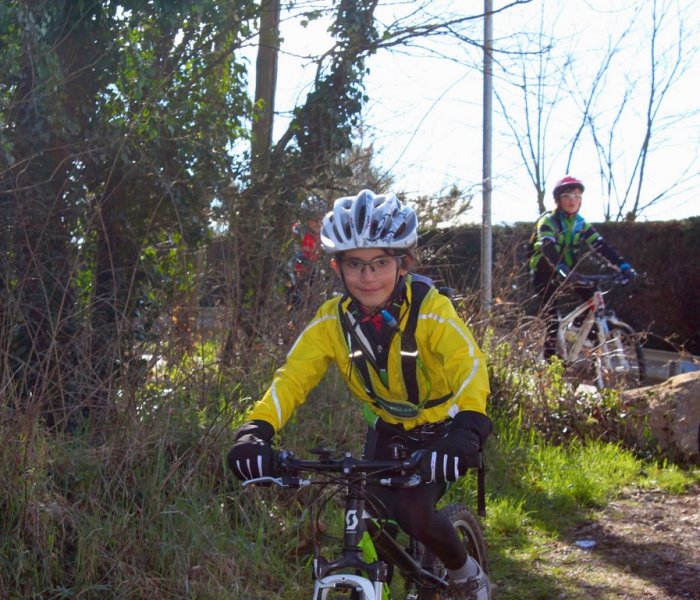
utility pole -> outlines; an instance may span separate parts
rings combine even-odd
[[[492,160],[492,49],[493,35],[492,12],[492,0],[484,0],[484,38],[483,93],[482,168],[482,196],[483,200],[482,215],[481,246],[481,306],[483,311],[488,314],[491,310],[492,300],[492,243],[491,202],[492,180],[491,174]]]

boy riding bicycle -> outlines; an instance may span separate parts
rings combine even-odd
[[[574,177],[567,175],[556,183],[553,192],[556,208],[541,215],[536,224],[532,240],[532,254],[528,262],[535,292],[539,298],[539,308],[547,322],[544,350],[544,358],[548,359],[556,354],[557,318],[557,307],[554,301],[555,294],[564,283],[568,283],[583,302],[589,300],[593,294],[593,289],[583,281],[573,269],[582,257],[584,248],[588,245],[630,280],[637,275],[629,263],[620,256],[617,251],[604,240],[600,233],[579,214],[585,187],[582,182]]]
[[[473,465],[493,426],[485,413],[489,384],[483,355],[449,299],[439,293],[429,280],[411,273],[417,241],[417,217],[414,210],[402,204],[393,193],[378,195],[365,189],[356,196],[337,199],[331,212],[324,216],[321,233],[321,248],[332,257],[330,265],[344,286],[346,292],[325,302],[292,346],[284,366],[276,372],[272,384],[237,433],[235,443],[228,455],[228,466],[241,481],[272,474],[272,440],[334,362],[353,394],[362,401],[370,429],[365,448],[366,458],[392,459],[391,444],[399,441],[412,453],[420,452],[423,483],[413,488],[373,490],[400,527],[437,555],[448,570],[451,597],[472,600],[487,600],[490,596],[488,577],[468,554],[450,521],[434,509],[448,482],[457,480]]]

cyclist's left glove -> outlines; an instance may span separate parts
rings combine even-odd
[[[273,475],[273,456],[271,441],[274,434],[274,429],[269,423],[259,420],[255,420],[244,424],[236,433],[235,442],[227,457],[228,466],[237,478],[243,481],[256,478],[269,476]]]
[[[627,280],[633,280],[637,277],[637,273],[628,262],[623,262],[618,265],[621,275]]]
[[[482,440],[488,436],[491,430],[491,421],[484,415],[471,411],[464,411],[458,414],[447,434],[422,451],[421,462],[419,472],[424,481],[429,482],[455,481],[466,473],[468,469],[480,466],[480,458],[479,454],[482,446]]]

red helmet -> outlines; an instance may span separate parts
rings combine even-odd
[[[585,190],[585,186],[581,181],[574,177],[567,175],[561,179],[556,183],[552,193],[555,199],[562,193],[569,190],[577,188],[582,192]]]

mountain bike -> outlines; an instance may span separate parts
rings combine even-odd
[[[417,471],[419,458],[401,456],[401,446],[397,445],[395,451],[396,458],[391,460],[365,460],[356,458],[350,453],[343,453],[338,459],[329,449],[315,449],[310,452],[318,456],[318,460],[303,460],[286,450],[277,454],[279,477],[265,477],[247,481],[242,484],[269,483],[286,488],[300,488],[315,485],[319,486],[318,500],[320,504],[317,519],[331,500],[342,494],[344,498],[344,523],[340,556],[329,560],[323,555],[317,526],[313,526],[313,600],[329,600],[335,598],[349,598],[353,600],[388,600],[391,596],[390,581],[394,573],[399,573],[404,581],[404,593],[400,597],[406,600],[434,600],[450,598],[445,568],[437,557],[411,537],[405,545],[395,523],[389,520],[368,489],[368,484],[395,487],[411,487],[422,483]],[[457,530],[470,556],[477,561],[484,572],[488,573],[486,545],[479,522],[469,509],[459,504],[452,504],[440,509],[446,513]],[[478,505],[480,514],[485,511],[483,468],[480,455],[478,470]],[[303,473],[311,474],[308,478],[300,477]]]
[[[635,387],[641,384],[645,376],[645,362],[639,335],[626,323],[617,317],[614,311],[606,307],[602,286],[611,285],[624,285],[629,282],[621,273],[610,275],[581,275],[576,285],[586,284],[594,288],[593,296],[566,314],[559,314],[559,322],[557,334],[557,354],[564,362],[568,371],[576,373],[592,380],[595,386],[599,389],[610,387],[622,388]]]

